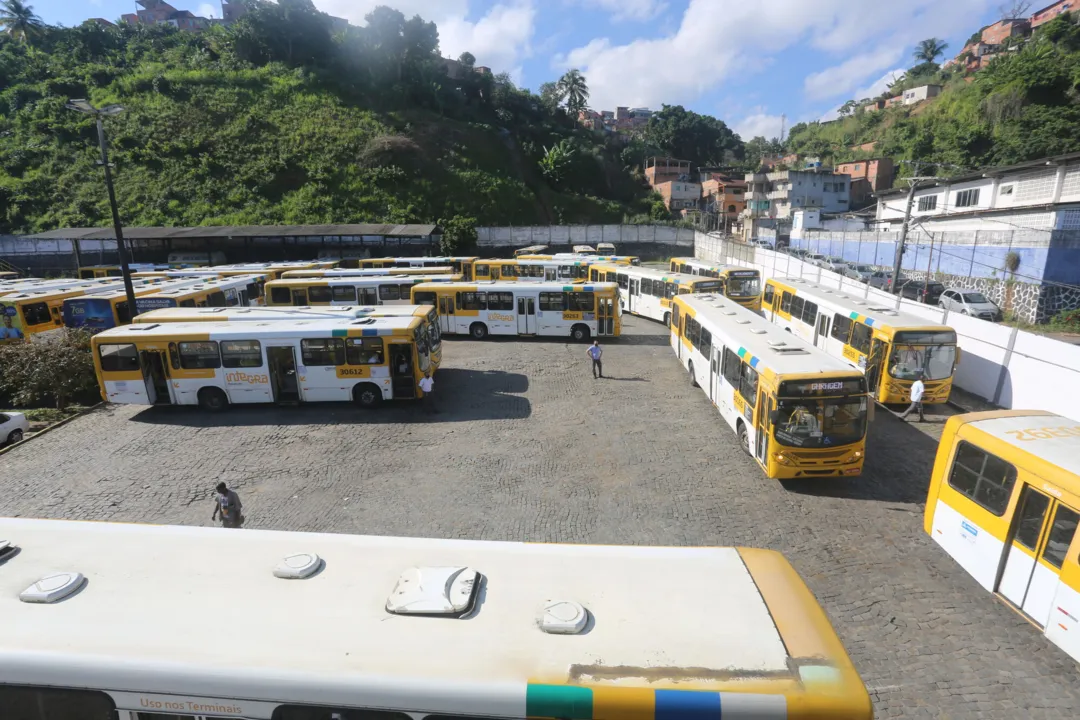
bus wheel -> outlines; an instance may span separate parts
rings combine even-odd
[[[748,433],[745,423],[740,420],[738,424],[737,431],[739,442],[745,452],[749,455],[751,454]]]
[[[688,368],[691,386],[695,388],[699,386],[694,373],[694,367],[692,361],[688,361]]]
[[[225,409],[228,405],[228,399],[224,392],[218,388],[208,387],[200,390],[198,394],[198,405],[204,410],[212,412],[219,412]]]
[[[354,387],[353,396],[354,401],[361,407],[370,409],[378,406],[382,400],[382,394],[378,387],[369,383],[362,383]]]
[[[589,341],[591,333],[587,326],[578,324],[573,326],[571,332],[571,336],[574,341],[581,342]]]
[[[477,340],[482,340],[486,338],[488,334],[488,328],[482,323],[479,322],[471,324],[470,328],[471,337]]]
[[[16,429],[9,434],[7,439],[8,443],[12,445],[22,441],[24,436],[22,429]]]
[[[663,321],[664,325],[670,327],[670,313],[665,313],[663,319]]]

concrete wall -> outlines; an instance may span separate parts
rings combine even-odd
[[[1018,329],[960,315],[884,293],[860,282],[803,262],[787,254],[734,242],[726,242],[718,236],[696,233],[694,254],[699,258],[757,268],[765,278],[790,276],[810,278],[822,286],[873,299],[952,327],[956,330],[962,354],[956,376],[957,387],[1006,408],[1044,410],[1075,418],[1080,416],[1080,347]]]
[[[566,225],[560,226],[478,227],[478,247],[486,249],[506,248],[510,249],[542,244],[551,246],[594,245],[600,242],[614,243],[621,254],[635,254],[629,251],[636,245],[657,245],[690,247],[694,245],[695,230],[689,228],[661,225]],[[620,245],[627,246],[628,252],[624,253]]]

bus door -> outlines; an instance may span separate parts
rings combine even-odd
[[[536,300],[532,297],[517,297],[517,329],[519,334],[536,334],[537,330],[536,321]]]
[[[292,292],[292,306],[307,306],[308,302],[307,289],[294,289]]]
[[[140,362],[149,403],[155,405],[168,405],[173,404],[170,377],[168,367],[168,359],[165,351],[157,350],[142,350],[140,354]]]
[[[722,348],[713,346],[710,365],[708,389],[708,396],[715,406],[716,400],[716,396],[719,385],[718,381],[720,372],[720,367],[722,355]]]
[[[871,352],[868,357],[865,372],[869,392],[872,398],[878,398],[878,389],[881,379],[884,363],[887,356],[887,343],[876,338],[872,340]]]
[[[616,310],[614,306],[614,300],[610,297],[597,297],[597,329],[598,335],[605,336],[609,336],[614,335],[614,318]]]
[[[815,331],[815,337],[814,344],[821,349],[826,349],[826,344],[829,337],[829,333],[831,321],[831,317],[826,313],[823,312],[818,315],[817,325]]]
[[[295,348],[289,344],[288,346],[266,346],[266,352],[274,401],[278,403],[298,403],[301,399],[295,352]]]
[[[412,399],[416,397],[417,384],[413,359],[412,345],[403,343],[389,344],[389,357],[392,381],[392,399]]]
[[[489,276],[492,281],[500,280],[500,265],[494,263],[490,265],[490,276]]]
[[[438,299],[438,309],[440,329],[443,333],[451,333],[456,332],[455,321],[455,300],[453,295],[440,295]]]
[[[631,313],[635,312],[640,301],[639,299],[640,289],[640,279],[631,278],[629,281],[629,291],[627,295],[627,305],[626,310]]]
[[[1060,581],[1061,568],[1076,531],[1080,513],[1046,494],[1025,484],[1012,525],[1011,536],[997,591],[1012,604],[1021,610],[1041,627],[1047,627]]]
[[[55,326],[59,327],[63,326],[62,309],[62,305],[55,305],[50,307],[50,312],[52,317],[52,321]]]
[[[771,405],[770,398],[764,388],[759,387],[756,406],[757,418],[755,433],[755,456],[763,466],[767,467],[768,460],[769,442],[768,426],[770,421]]]
[[[558,280],[557,267],[549,265],[544,267],[544,280],[550,282],[554,282]]]

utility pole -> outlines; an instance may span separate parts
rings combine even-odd
[[[918,176],[917,174],[920,163],[916,163],[916,175],[908,179],[910,187],[906,202],[904,218],[894,260],[894,265],[890,289],[893,294],[899,294],[901,290],[899,280],[906,241],[908,234],[916,192],[923,182],[934,182],[944,179],[936,176]]]

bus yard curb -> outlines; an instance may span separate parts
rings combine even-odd
[[[49,425],[31,436],[17,443],[9,445],[0,449],[0,456],[31,441],[84,415],[91,411],[103,406],[105,402],[99,402],[86,408],[81,411],[61,420]]]

